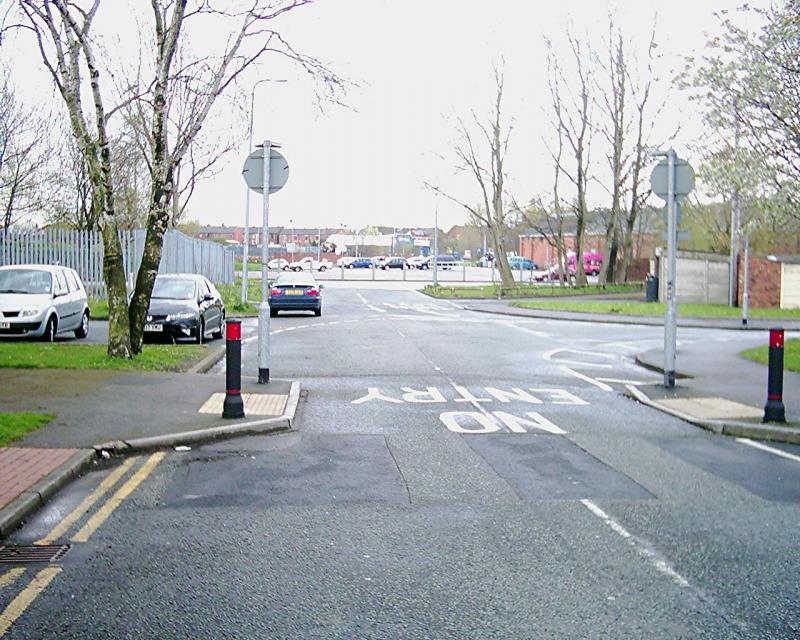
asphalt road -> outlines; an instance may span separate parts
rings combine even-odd
[[[800,558],[796,533],[800,524],[800,447],[780,446],[786,458],[705,432],[621,397],[621,385],[659,379],[634,365],[632,356],[662,341],[658,328],[497,317],[471,313],[404,288],[360,288],[332,284],[325,289],[323,315],[282,315],[271,321],[271,375],[303,381],[295,433],[217,443],[155,459],[145,455],[125,471],[142,479],[84,542],[75,542],[47,584],[6,634],[10,638],[255,638],[795,638],[800,636]],[[118,468],[116,461],[71,485],[22,529],[14,542],[33,542],[48,532]],[[739,341],[743,349],[761,338],[742,332],[690,329],[679,331],[682,345]],[[16,583],[0,587],[0,601],[5,607],[34,576],[31,568]],[[244,371],[256,375],[257,341],[245,339]],[[57,538],[68,543],[96,507]],[[254,320],[244,326],[246,338],[255,336]]]

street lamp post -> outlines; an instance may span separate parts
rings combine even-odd
[[[321,260],[321,228],[318,227],[318,240],[317,247],[318,245],[317,257],[317,261],[320,262]]]
[[[242,275],[241,298],[242,305],[247,303],[248,273],[249,247],[250,232],[249,227],[250,197],[250,188],[246,186],[245,221],[243,239],[243,266]],[[260,84],[267,82],[286,82],[285,79],[263,79],[254,83],[251,92],[251,98],[249,120],[248,147],[248,154],[252,150],[253,138],[254,102],[255,88]]]
[[[291,231],[290,240],[292,248],[291,253],[290,251],[291,257],[291,262],[294,262],[294,249],[295,245],[294,236],[294,230],[293,219],[290,219],[289,222]]]
[[[438,190],[435,196],[435,218],[434,231],[433,264],[433,285],[434,287],[438,286],[438,214]]]

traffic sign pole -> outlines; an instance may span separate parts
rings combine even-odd
[[[258,317],[258,384],[265,384],[269,382],[269,362],[270,358],[269,347],[270,316],[269,301],[268,269],[269,253],[269,203],[270,181],[270,166],[271,144],[269,140],[265,140],[262,147],[263,169],[263,209],[261,263],[261,302],[259,306]]]
[[[667,276],[667,305],[665,321],[664,346],[665,361],[664,368],[664,386],[672,389],[675,385],[676,339],[676,293],[675,289],[676,271],[676,250],[677,238],[675,178],[676,152],[671,148],[667,151],[668,169],[668,191],[667,195],[668,215],[668,253]]]

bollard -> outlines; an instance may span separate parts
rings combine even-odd
[[[226,320],[226,394],[223,405],[223,418],[235,419],[245,417],[243,401],[241,394],[241,320]]]
[[[768,379],[767,400],[764,410],[763,422],[785,422],[785,409],[782,398],[783,382],[784,329],[780,328],[770,328],[770,335],[768,369]]]

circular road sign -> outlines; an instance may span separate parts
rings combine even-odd
[[[263,152],[260,148],[251,153],[245,161],[242,174],[248,187],[253,190],[259,193],[263,193]],[[289,174],[289,167],[288,163],[282,154],[276,148],[270,148],[270,163],[269,194],[274,193],[281,189],[287,182]]]
[[[693,169],[687,161],[678,158],[675,163],[675,197],[678,199],[683,199],[693,190],[695,183],[695,174]],[[668,159],[662,159],[652,171],[650,179],[651,187],[654,193],[664,200],[668,200]]]

